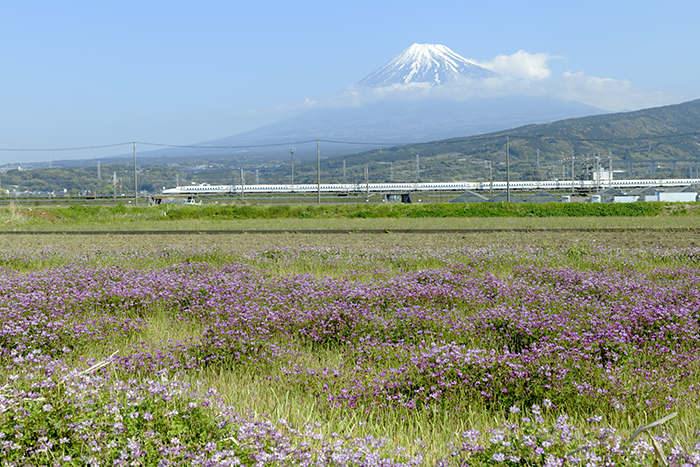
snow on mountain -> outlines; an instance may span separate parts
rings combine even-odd
[[[427,83],[435,86],[465,78],[480,80],[498,76],[498,74],[479,66],[473,62],[459,55],[444,45],[434,44],[416,44],[412,45],[384,66],[357,83],[361,86],[380,87],[396,84]]]

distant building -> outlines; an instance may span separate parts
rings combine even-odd
[[[665,202],[693,202],[697,201],[698,196],[698,192],[695,188],[688,186],[684,187],[675,187],[669,188],[664,190],[658,194],[658,201]]]
[[[506,202],[508,201],[507,196],[507,192],[504,191],[487,200],[489,201],[487,202]],[[512,193],[511,192],[510,198],[510,202],[515,203],[519,203],[523,202],[522,198],[516,196]]]
[[[616,188],[607,188],[596,193],[600,196],[600,201],[603,203],[609,203],[614,201],[615,196],[622,196],[623,192]]]
[[[625,194],[628,196],[636,196],[644,200],[644,196],[653,196],[658,194],[658,187],[644,187],[642,188],[637,188],[630,191]]]
[[[614,202],[617,203],[630,203],[635,202],[639,200],[639,196],[627,196],[622,195],[618,196],[614,196]]]
[[[471,191],[466,191],[466,192],[458,196],[450,201],[450,203],[479,203],[484,202],[489,200],[485,197],[475,193]]]

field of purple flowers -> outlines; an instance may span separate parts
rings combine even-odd
[[[699,465],[700,249],[617,250],[576,245],[568,249],[502,248],[419,249],[271,248],[245,253],[216,249],[94,250],[78,254],[57,250],[0,252],[0,465],[495,465],[650,465],[653,461],[675,465]],[[631,440],[632,431],[674,411],[680,416]],[[246,380],[257,385],[241,396]]]

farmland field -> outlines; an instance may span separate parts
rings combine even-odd
[[[0,235],[0,460],[7,465],[649,465],[657,460],[679,466],[700,464],[698,373],[700,350],[700,249],[688,232],[505,232],[454,234],[269,234],[148,236],[111,234],[102,236]],[[629,441],[636,429],[675,412],[677,416]]]

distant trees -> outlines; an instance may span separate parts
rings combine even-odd
[[[90,192],[97,196],[113,196],[115,192],[115,185],[113,179],[116,171],[116,195],[133,194],[133,166],[115,165],[102,165],[99,179],[96,167],[39,168],[28,170],[11,170],[0,174],[3,189],[12,191],[16,190],[33,192],[62,194],[64,190],[68,193]],[[157,166],[138,168],[138,191],[159,192],[164,186],[173,187],[179,175],[181,179],[185,179],[185,173],[180,170]]]

